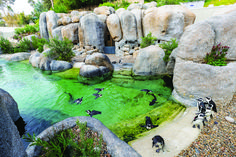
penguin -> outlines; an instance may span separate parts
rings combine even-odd
[[[159,149],[156,150],[157,153],[159,153],[162,148],[163,153],[164,152],[164,148],[165,144],[164,139],[159,135],[157,135],[153,137],[152,140],[152,149],[154,146]]]
[[[150,93],[148,92],[154,92],[148,89],[143,89],[140,91],[145,91],[147,95],[148,94]]]
[[[105,89],[103,88],[96,88],[93,90],[97,90],[98,91],[97,94]]]
[[[201,98],[197,99],[198,102],[197,103],[198,111],[201,113],[205,113],[206,111],[206,106],[203,99]]]
[[[142,125],[141,127],[146,127],[146,129],[150,130],[150,129],[160,126],[158,125],[153,125],[150,117],[146,116],[146,125]]]
[[[191,127],[196,128],[197,125],[198,129],[200,129],[201,122],[202,123],[204,127],[205,125],[205,123],[203,122],[207,121],[206,117],[204,113],[199,113],[198,115],[194,117],[193,122],[192,120],[193,126]]]
[[[93,111],[87,110],[86,111],[88,115],[89,113],[90,117],[91,117],[98,114],[102,114],[101,113],[100,111],[91,110]]]
[[[102,97],[102,94],[92,94],[97,97],[94,99],[100,98],[98,97]]]
[[[76,99],[73,103],[81,104],[82,102],[83,97]]]
[[[72,103],[73,103],[73,99],[74,100],[72,95],[70,94],[72,93],[63,92],[69,95],[70,97],[70,98],[69,102]]]
[[[207,105],[205,114],[207,121],[208,121],[213,118],[212,114],[213,110],[212,112],[212,106],[208,106]]]
[[[211,97],[206,97],[206,100],[208,104],[212,109],[213,111],[217,113],[216,105],[214,101],[213,101]]]
[[[154,105],[157,101],[156,96],[153,94],[149,94],[151,95],[155,98],[149,103],[149,107],[150,106]]]

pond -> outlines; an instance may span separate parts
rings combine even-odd
[[[171,94],[171,89],[165,86],[165,82],[161,79],[140,81],[129,78],[116,78],[94,85],[85,85],[80,83],[76,80],[64,79],[53,74],[51,75],[46,74],[40,70],[32,67],[30,64],[26,63],[5,61],[6,60],[0,60],[0,87],[10,93],[17,103],[21,115],[27,124],[26,129],[30,134],[35,133],[36,135],[51,125],[69,117],[82,116],[88,116],[85,110],[94,110],[101,111],[102,114],[93,116],[117,134],[122,139],[128,141],[126,136],[134,136],[134,134],[143,132],[145,128],[137,128],[141,123],[145,124],[145,116],[153,116],[150,118],[155,119],[155,123],[159,124],[171,117],[175,113],[185,107],[168,99]],[[148,106],[154,97],[139,90],[148,89],[152,90],[156,97],[158,102],[152,106]],[[83,97],[83,100],[81,104],[70,104],[70,97],[67,93],[71,93],[74,99]],[[103,88],[105,89],[99,93],[103,95],[96,100],[93,94],[97,92],[94,88]],[[27,144],[28,143],[24,142],[26,148]],[[128,132],[132,129],[132,133]],[[136,133],[134,130],[136,127]]]

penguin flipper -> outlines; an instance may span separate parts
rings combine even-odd
[[[155,128],[159,126],[160,125],[152,125],[152,128]]]

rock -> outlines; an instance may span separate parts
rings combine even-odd
[[[94,13],[98,15],[104,15],[108,16],[113,13],[114,13],[114,8],[106,6],[100,6],[102,7],[98,7],[94,9]]]
[[[119,18],[117,14],[112,14],[108,16],[106,23],[111,36],[113,40],[117,42],[121,40],[122,38],[122,34],[120,22]]]
[[[196,106],[196,98],[202,97],[211,96],[216,104],[225,104],[229,103],[232,99],[235,92],[236,78],[236,63],[234,62],[230,63],[226,66],[213,66],[206,64],[202,64],[196,63],[192,61],[184,60],[178,57],[177,56],[175,64],[173,80],[174,90],[172,94],[178,101],[188,106]]]
[[[214,31],[211,26],[207,23],[196,23],[198,24],[191,25],[188,27],[187,27],[180,40],[178,45],[177,52],[177,56],[184,59],[196,61],[204,61],[204,59],[207,53],[210,52],[214,44],[215,39],[215,35]],[[207,33],[207,37],[206,35]]]
[[[33,54],[32,54],[29,59],[29,63],[34,67],[39,68],[40,61],[41,57],[40,58],[41,54],[42,53],[37,52]]]
[[[53,137],[55,131],[57,132],[61,131],[65,129],[71,128],[76,125],[76,121],[79,120],[79,122],[84,123],[86,122],[88,127],[92,130],[96,132],[100,135],[101,135],[102,133],[104,142],[106,142],[108,151],[112,156],[118,156],[123,157],[127,156],[132,157],[142,157],[135,150],[126,143],[122,141],[104,125],[98,120],[94,118],[90,117],[80,116],[82,117],[72,117],[55,124],[52,126],[48,128],[38,135],[37,138],[44,139],[48,139],[48,136]],[[36,146],[28,146],[26,150],[28,157],[39,156],[40,151],[36,151],[40,149],[40,147]]]
[[[73,68],[82,68],[80,67],[86,64],[83,62],[76,62],[73,64]]]
[[[133,67],[133,71],[135,75],[161,75],[166,73],[166,70],[165,63],[163,60],[163,58],[165,54],[163,50],[160,47],[152,45],[150,46],[139,50],[139,54],[137,56]]]
[[[116,14],[119,16],[120,13],[127,10],[123,9],[125,8],[120,8],[116,10]]]
[[[143,4],[143,7],[141,8],[146,9],[153,8],[157,6],[157,3],[153,1],[152,2]]]
[[[142,38],[143,36],[142,29],[143,31],[142,26],[142,10],[140,9],[134,9],[131,11],[135,16],[137,24],[137,37],[140,44],[142,40],[141,36]]]
[[[68,14],[62,13],[56,13],[56,14],[58,18],[62,18]]]
[[[56,13],[53,11],[48,11],[46,14],[47,28],[49,35],[50,38],[52,38],[52,36],[51,33],[52,35],[52,30],[56,28],[58,26],[57,23],[58,18]]]
[[[169,57],[170,60],[168,62],[166,68],[168,74],[173,75],[174,68],[175,64],[176,55],[177,51],[177,47],[176,49],[174,49]]]
[[[73,10],[71,13],[72,16],[77,16],[81,13],[78,11],[77,11]]]
[[[105,51],[103,49],[105,45],[104,43],[105,25],[98,17],[96,14],[90,13],[92,14],[88,14],[82,17],[80,23],[79,28],[79,32],[80,46],[95,46],[96,49],[99,49],[100,53],[101,52]]]
[[[52,60],[50,64],[50,67],[51,71],[64,71],[72,68],[72,65],[68,62],[64,61],[60,61]]]
[[[46,16],[46,12],[44,12],[40,14],[39,22],[39,26],[40,34],[41,38],[49,39],[49,36],[47,26]]]
[[[123,39],[126,41],[133,42],[137,41],[138,37],[137,39],[137,24],[135,16],[132,12],[128,11],[124,11],[119,14],[119,15],[122,31],[123,35]]]
[[[226,116],[225,119],[230,122],[233,123],[236,121],[232,118],[228,116]]]
[[[31,54],[32,53],[21,52],[20,53],[16,53],[12,55],[9,59],[11,61],[19,61],[28,60]]]
[[[166,5],[168,6],[164,6],[156,8],[152,8],[148,9],[144,12],[143,23],[143,28],[144,36],[146,36],[151,32],[153,36],[154,36],[161,40],[170,41],[171,38],[175,38],[179,40],[186,26],[187,26],[194,23],[194,22],[196,15],[186,8],[182,6],[176,5]]]
[[[22,38],[25,39],[26,39],[30,41],[31,43],[32,41],[32,37],[39,38],[39,36],[35,34],[31,34],[33,35],[29,35]]]
[[[134,9],[142,9],[142,3],[133,3],[129,5],[127,9],[128,11],[132,11]]]
[[[58,26],[63,25],[62,22],[62,18],[58,19],[57,22]]]
[[[98,77],[102,76],[101,70],[97,67],[93,65],[82,65],[80,69],[80,76],[81,76],[89,78],[91,77],[95,77],[100,76]]]
[[[0,156],[5,157],[22,157],[26,156],[26,153],[18,131],[16,125],[13,123],[16,122],[20,117],[19,112],[17,104],[14,99],[13,99],[9,93],[1,89],[0,90],[0,113],[1,117],[0,122],[0,132],[1,130],[0,139]]]
[[[64,16],[63,18],[62,16],[62,23],[63,25],[67,25],[71,23],[72,23],[72,19],[68,16]]]
[[[106,24],[107,17],[108,16],[104,15],[100,14],[102,15],[97,15],[100,20],[105,24]]]
[[[42,70],[51,71],[50,66],[51,58],[48,57],[48,53],[50,53],[50,49],[48,49],[44,51],[40,54],[40,58],[39,61],[40,59],[39,68]]]
[[[57,38],[62,41],[63,40],[61,31],[63,27],[64,26],[60,26],[52,30],[52,34],[53,38]]]
[[[139,53],[139,51],[134,51],[133,54],[133,58],[136,58]]]
[[[80,16],[72,16],[72,22],[74,23],[78,23],[80,20]]]
[[[86,58],[85,63],[86,65],[90,65],[103,66],[108,67],[110,71],[113,71],[113,67],[111,63],[109,58],[104,54],[100,53],[93,53],[92,55],[88,55]]]
[[[74,43],[78,43],[78,25],[80,24],[76,23],[74,23],[64,26],[61,30],[63,40],[64,38],[68,38],[70,40]]]
[[[226,58],[230,60],[236,60],[236,41],[235,43],[232,39],[236,38],[236,27],[235,29],[236,21],[236,11],[232,11],[227,14],[225,14],[217,16],[212,17],[205,21],[206,23],[210,24],[210,25],[214,31],[215,35],[214,45],[221,43],[221,45],[225,46],[229,46],[230,48],[227,53]],[[210,52],[209,50],[208,52]]]

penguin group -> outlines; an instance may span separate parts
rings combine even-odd
[[[83,99],[83,97],[75,99],[75,101],[71,93],[63,92],[69,95],[70,97],[69,103],[70,102],[72,104],[76,103],[77,105],[82,103]],[[84,111],[91,117],[95,115],[103,113],[101,111],[91,110],[93,111],[89,110]],[[101,96],[103,95],[98,93],[102,91],[105,89],[103,88],[97,88],[93,89],[97,91],[97,93],[93,94],[95,96],[95,100],[96,99],[100,97],[103,97]]]
[[[192,122],[193,124],[192,128],[196,128],[196,127],[200,129],[201,124],[203,124],[203,126],[205,126],[205,122],[206,122],[213,118],[214,111],[216,114],[217,110],[216,105],[214,101],[213,101],[211,97],[205,97],[205,102],[203,98],[198,98],[197,101],[197,107],[198,111]]]

